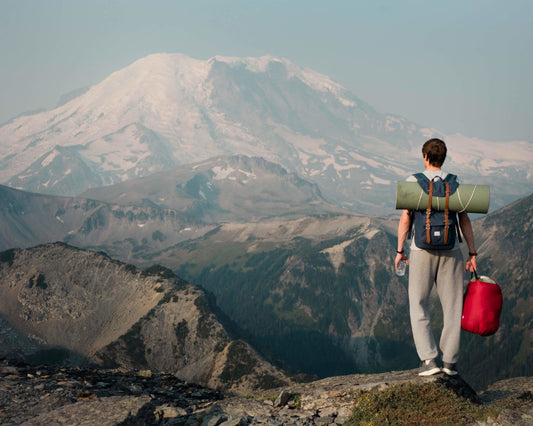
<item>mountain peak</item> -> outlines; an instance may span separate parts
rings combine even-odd
[[[236,57],[216,56],[210,59],[208,63],[213,64],[217,62],[225,63],[233,67],[244,66],[246,70],[255,73],[265,73],[281,75],[286,79],[297,78],[310,87],[321,92],[330,92],[336,95],[345,106],[352,107],[356,106],[353,95],[350,95],[346,89],[326,76],[308,68],[303,68],[295,64],[287,59],[268,54],[260,57],[250,57],[244,58]]]

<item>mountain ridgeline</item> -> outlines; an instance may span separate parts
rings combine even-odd
[[[289,370],[317,374],[322,377],[353,372],[371,372],[410,367],[412,350],[410,343],[407,309],[407,293],[405,284],[396,277],[391,268],[391,235],[385,232],[383,222],[355,216],[323,216],[258,224],[232,224],[224,225],[200,239],[177,245],[155,256],[154,261],[170,265],[181,275],[199,283],[214,294],[220,307],[249,334],[255,345]]]
[[[53,196],[24,192],[0,185],[0,249],[17,248],[24,248],[49,242],[62,241],[81,247],[106,247],[107,252],[114,255],[120,253],[120,258],[127,259],[129,251],[134,251],[141,244],[153,250],[164,248],[177,242],[189,239],[193,235],[211,230],[215,226],[200,222],[173,210],[142,206],[123,206],[82,198]]]
[[[317,186],[284,169],[278,165],[260,158],[240,156],[220,157],[158,173],[144,178],[136,179],[122,183],[86,191],[81,197],[124,205],[157,207],[177,211],[188,217],[207,223],[257,221],[277,217],[295,217],[308,215],[341,212],[346,214],[348,211],[326,202]]]
[[[350,212],[324,201],[317,187],[276,165],[257,158],[233,156],[176,168],[153,176],[86,192],[83,197],[62,197],[24,192],[0,185],[0,250],[17,247],[23,248],[54,241],[61,241],[80,247],[102,250],[114,257],[125,261],[167,249],[178,243],[198,238],[218,227],[220,223],[258,221],[276,217],[297,218],[312,214],[345,214]]]
[[[145,369],[176,374],[180,378],[214,388],[235,390],[252,389],[278,386],[290,382],[283,373],[263,360],[248,344],[241,340],[233,340],[225,327],[213,312],[215,308],[203,290],[176,277],[170,270],[156,266],[143,270],[113,260],[98,252],[83,251],[61,243],[55,243],[24,250],[3,251],[0,256],[0,284],[3,297],[0,303],[0,317],[2,324],[2,341],[0,356],[33,362]],[[229,327],[234,327],[222,317]]]

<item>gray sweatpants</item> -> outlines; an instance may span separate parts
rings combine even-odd
[[[443,311],[443,328],[440,340],[440,346],[443,362],[456,363],[459,357],[459,353],[463,299],[464,261],[461,251],[456,249],[443,251],[435,250],[411,250],[409,258],[409,299],[411,323],[415,345],[419,356],[421,360],[435,359],[438,355],[438,351],[430,324],[429,301],[431,290],[435,284]]]

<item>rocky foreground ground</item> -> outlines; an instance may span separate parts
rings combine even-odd
[[[512,397],[521,398],[524,402],[520,407],[501,411],[498,418],[486,420],[484,424],[533,424],[533,378],[515,378],[497,383],[479,395],[462,379],[439,375],[428,378],[419,378],[414,370],[393,372],[371,375],[353,375],[329,378],[308,383],[295,384],[285,388],[259,392],[249,395],[231,395],[184,382],[171,375],[153,373],[149,371],[102,370],[45,366],[35,366],[4,360],[0,365],[0,423],[8,425],[150,425],[154,424],[224,426],[255,424],[280,425],[329,425],[342,424],[350,418],[355,399],[363,392],[384,390],[393,385],[408,382],[416,383],[437,382],[464,398],[482,404],[490,404],[502,399]]]

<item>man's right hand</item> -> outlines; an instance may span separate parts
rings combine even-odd
[[[409,264],[409,262],[407,256],[404,254],[406,253],[397,253],[394,263],[395,269],[397,269],[398,265],[399,262],[403,260],[408,266]]]

